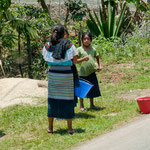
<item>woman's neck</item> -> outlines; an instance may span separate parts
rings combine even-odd
[[[81,46],[86,50],[88,51],[91,50],[91,46],[90,45],[88,46],[83,46],[85,45]]]

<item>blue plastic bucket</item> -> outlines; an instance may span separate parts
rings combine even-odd
[[[85,98],[88,93],[93,86],[93,85],[85,81],[81,80],[79,80],[80,86],[79,87],[75,87],[75,96],[82,98]]]

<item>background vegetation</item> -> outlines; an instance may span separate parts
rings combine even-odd
[[[130,0],[123,1],[107,0],[103,0],[101,5],[100,14],[92,13],[88,7],[86,3],[84,3],[80,0],[76,1],[72,0],[66,0],[64,4],[67,9],[66,16],[64,22],[63,22],[58,19],[52,19],[49,9],[44,0],[38,0],[42,7],[38,8],[32,5],[27,5],[11,4],[11,0],[2,0],[0,4],[0,58],[2,61],[6,77],[26,77],[38,79],[46,79],[46,76],[48,68],[47,64],[43,60],[41,55],[41,51],[44,44],[49,38],[51,34],[51,30],[56,23],[66,24],[71,34],[70,39],[75,45],[77,47],[81,45],[81,36],[83,32],[89,29],[93,34],[94,38],[93,43],[100,55],[101,59],[108,61],[116,61],[134,58],[141,50],[143,55],[149,55],[149,16],[148,5],[142,1],[134,1]],[[134,3],[136,7],[135,13],[131,15],[130,9],[128,7],[129,3]],[[121,16],[118,19],[118,14]],[[2,72],[0,75],[2,78]]]

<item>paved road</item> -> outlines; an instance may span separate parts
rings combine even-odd
[[[80,146],[73,149],[74,150],[150,150],[150,113],[139,118],[133,122],[118,129],[106,134],[96,138]]]

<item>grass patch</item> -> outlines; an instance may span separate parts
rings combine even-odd
[[[97,112],[90,110],[85,113],[81,113],[77,107],[76,112],[76,116],[73,122],[73,126],[78,132],[71,136],[67,134],[67,126],[65,120],[60,121],[55,119],[54,126],[55,131],[53,135],[46,133],[46,129],[48,124],[46,114],[47,109],[46,106],[39,106],[41,107],[33,106],[21,106],[17,105],[1,111],[0,118],[1,122],[0,123],[1,131],[5,134],[4,138],[0,140],[0,147],[3,149],[61,149],[65,149],[77,144],[78,143],[85,141],[109,131],[114,128],[114,125],[118,123],[127,121],[131,117],[137,116],[137,104],[133,101],[126,102],[123,100],[115,99],[115,100],[111,97],[105,97],[99,101],[95,103],[103,108],[101,111]],[[117,115],[113,116],[107,116],[105,115],[116,112]],[[86,104],[88,105],[88,101]]]
[[[102,97],[96,99],[95,104],[101,107],[101,111],[94,111],[89,109],[87,112],[83,113],[79,111],[79,106],[77,106],[75,110],[76,114],[75,118],[73,120],[73,128],[77,129],[77,133],[73,135],[67,135],[67,124],[65,120],[54,120],[54,135],[47,134],[46,130],[48,126],[47,115],[47,100],[41,98],[38,106],[34,106],[28,105],[16,105],[12,107],[9,107],[0,111],[0,149],[6,150],[10,149],[10,150],[14,149],[17,150],[22,149],[43,150],[60,150],[67,149],[82,143],[83,142],[91,139],[99,135],[101,135],[114,129],[120,124],[124,124],[128,122],[133,118],[140,115],[137,103],[134,99],[129,101],[119,98],[119,93],[124,92],[128,92],[133,89],[143,89],[150,88],[149,81],[150,79],[149,74],[150,66],[148,61],[141,61],[127,68],[123,66],[115,70],[116,66],[113,65],[107,66],[107,69],[104,68],[99,77],[100,84],[100,88],[102,93]],[[112,75],[123,72],[124,73],[119,80],[111,80],[109,81],[102,77],[110,78]],[[85,98],[85,106],[89,108],[89,100]],[[136,76],[132,77],[134,73]]]

